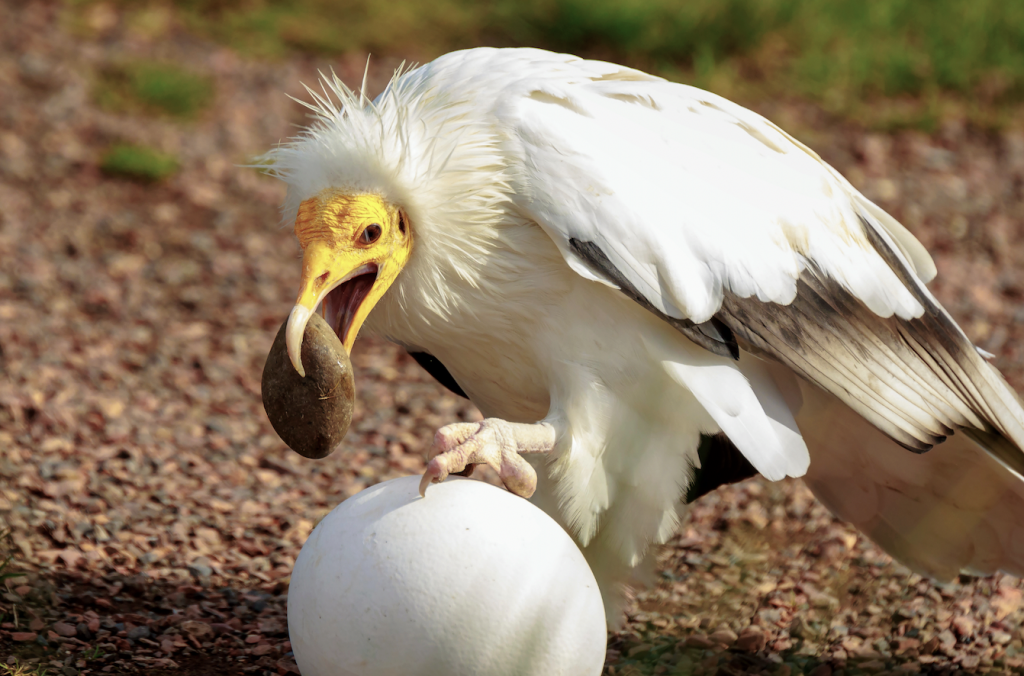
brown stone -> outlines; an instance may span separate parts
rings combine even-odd
[[[972,635],[975,629],[975,624],[973,620],[965,616],[958,616],[952,620],[951,625],[958,636],[962,637]]]
[[[960,665],[965,669],[975,669],[979,667],[981,662],[981,658],[976,655],[967,655],[962,658]]]
[[[77,633],[76,627],[64,622],[55,622],[52,628],[54,632],[59,635],[65,637],[74,637]]]
[[[307,458],[318,459],[328,455],[338,446],[347,432],[351,421],[355,397],[354,379],[348,354],[332,329],[320,315],[313,313],[304,332],[301,354],[305,377],[300,376],[291,364],[287,352],[285,335],[287,322],[281,326],[267,358],[262,377],[262,397],[265,410],[275,431],[292,450]]]
[[[750,652],[757,652],[763,650],[766,644],[766,636],[759,627],[751,626],[744,629],[740,634],[736,643],[736,647],[742,650]]]
[[[210,625],[206,623],[193,620],[188,620],[183,622],[179,625],[181,629],[197,638],[201,638],[212,635],[214,631]]]
[[[685,646],[691,648],[709,649],[713,647],[714,643],[706,636],[702,634],[692,634],[685,639]]]
[[[728,646],[732,645],[737,641],[738,637],[736,633],[727,628],[722,628],[712,633],[708,638],[711,642]]]
[[[902,654],[910,650],[915,650],[921,647],[920,639],[904,637],[897,638],[897,645],[895,650],[897,654]]]

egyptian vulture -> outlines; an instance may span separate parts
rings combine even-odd
[[[771,480],[800,476],[822,502],[915,571],[947,579],[960,571],[1024,573],[1024,413],[1020,400],[924,286],[937,274],[933,260],[915,237],[802,144],[763,117],[715,95],[620,66],[532,49],[475,49],[457,52],[397,75],[373,102],[331,77],[311,104],[316,121],[267,157],[289,188],[283,212],[303,249],[301,288],[286,329],[289,353],[296,370],[305,323],[318,306],[349,352],[361,326],[400,345],[483,412],[484,422],[451,424],[438,431],[422,488],[482,462],[494,468],[509,489],[536,502],[577,538],[602,587],[610,618],[616,619],[625,588],[655,545],[672,537],[686,511],[686,496],[756,471]]]

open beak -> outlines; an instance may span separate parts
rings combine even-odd
[[[322,305],[322,314],[350,355],[357,334],[373,306],[386,289],[377,284],[381,265],[370,257],[368,251],[356,249],[338,250],[328,242],[318,241],[309,244],[304,251],[300,293],[288,319],[286,331],[286,346],[291,363],[301,376],[306,376],[301,360],[301,347],[306,324],[318,305]]]

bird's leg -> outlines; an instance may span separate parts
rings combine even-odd
[[[490,417],[478,423],[456,423],[445,426],[436,433],[433,447],[429,453],[428,464],[420,485],[420,491],[423,496],[429,484],[443,481],[448,475],[460,473],[476,464],[486,464],[496,471],[508,490],[522,497],[529,498],[536,489],[537,479],[535,469],[519,454],[550,452],[554,448],[557,435],[555,428],[547,422],[534,424],[512,423]]]

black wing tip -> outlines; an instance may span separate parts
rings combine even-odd
[[[722,321],[714,316],[710,321],[700,326],[712,325],[718,333],[718,342],[726,348],[727,352],[724,356],[730,356],[733,360],[738,360],[740,355],[738,343],[734,334],[730,328]]]
[[[686,320],[678,320],[661,314],[662,318],[696,344],[717,355],[734,360],[739,360],[739,347],[734,334],[723,322],[716,318],[700,324],[695,324]]]
[[[888,434],[885,435],[895,443],[903,448],[916,454],[922,454],[926,453],[934,448],[934,446],[938,445],[945,441],[947,437],[943,436],[931,436],[928,441],[918,440],[913,444],[909,444]]]
[[[569,242],[571,249],[590,266],[618,287],[622,293],[677,329],[696,344],[717,355],[735,360],[739,360],[739,346],[731,329],[722,321],[714,317],[709,321],[697,324],[687,319],[677,319],[669,316],[657,309],[613,264],[600,247],[594,242],[570,238]]]

